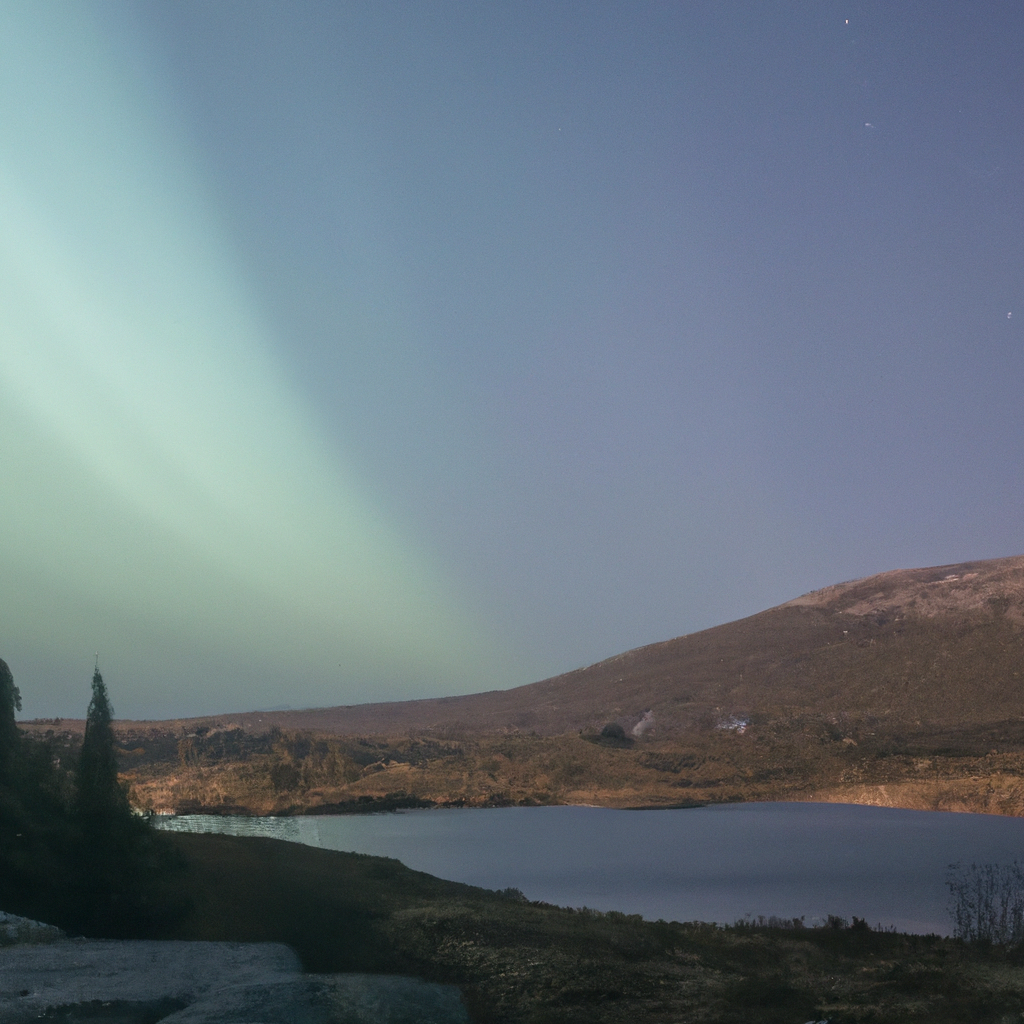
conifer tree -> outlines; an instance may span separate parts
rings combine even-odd
[[[8,665],[0,659],[0,908],[45,917],[55,906],[56,900],[50,897],[61,886],[66,875],[59,851],[66,847],[73,834],[67,823],[66,807],[60,797],[61,777],[47,744],[21,735],[13,714],[21,708],[20,694]]]
[[[20,692],[14,682],[12,673],[6,662],[0,659],[0,787],[12,785],[20,739],[20,735],[15,719],[15,712],[21,710]]]
[[[73,897],[66,920],[73,930],[109,936],[116,935],[130,927],[145,872],[143,865],[146,828],[131,812],[126,793],[118,778],[111,708],[105,684],[97,664],[92,681],[92,696],[88,707],[84,736],[77,765],[74,816],[78,831],[72,880]]]
[[[88,708],[83,742],[79,758],[77,777],[77,810],[87,831],[109,828],[130,813],[126,795],[118,779],[114,736],[112,728],[112,711],[103,679],[97,664],[92,681],[92,696]]]
[[[132,813],[126,789],[118,779],[115,739],[112,726],[113,712],[97,661],[77,773],[76,822],[79,833],[73,872],[73,897],[65,908],[70,929],[108,937],[138,936],[156,920],[179,912],[182,905],[172,892],[162,887],[162,878],[180,868],[173,851],[145,819]]]
[[[20,709],[20,695],[8,666],[0,659],[0,908],[54,923],[74,933],[111,937],[137,937],[184,912],[185,905],[174,890],[173,877],[183,868],[174,851],[146,821],[132,813],[127,794],[118,779],[111,705],[97,663],[85,731],[75,776],[74,797],[69,796],[67,772],[56,763],[50,742],[21,736],[13,714]]]

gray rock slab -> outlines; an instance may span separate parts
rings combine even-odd
[[[154,1024],[159,1021],[169,1024],[468,1024],[469,1019],[456,986],[437,985],[406,977],[348,974],[303,976],[297,955],[285,945],[267,943],[65,940],[48,944],[0,947],[0,1024],[27,1024],[42,1017],[63,1024]]]
[[[57,941],[66,937],[64,932],[54,926],[8,913],[0,912],[0,946],[10,945],[20,943],[36,943]]]
[[[190,1003],[214,990],[229,985],[257,984],[299,976],[301,967],[297,954],[282,944],[170,941],[67,940],[44,945],[22,945],[0,948],[0,1023],[22,1019],[28,1010],[37,1015],[49,1007],[92,1002],[148,1002],[164,999]]]
[[[391,976],[344,974],[340,975],[308,975],[294,980],[254,986],[240,986],[221,990],[165,1018],[161,1024],[324,1024],[469,1024],[469,1018],[456,986],[427,983],[415,978]]]

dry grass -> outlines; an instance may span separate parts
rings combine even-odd
[[[172,837],[191,865],[184,884],[194,910],[169,933],[178,938],[284,941],[296,948],[307,970],[410,972],[426,978],[459,984],[476,1022],[498,1024],[680,1021],[728,1024],[829,1019],[836,1024],[875,1021],[985,1024],[1018,1018],[1024,1008],[1024,972],[1018,955],[997,949],[974,948],[952,940],[874,932],[834,919],[830,928],[804,929],[776,921],[725,929],[707,925],[641,921],[640,917],[550,907],[416,873],[391,860],[319,850],[273,840],[179,834]]]
[[[279,814],[373,810],[386,806],[481,806],[589,804],[613,807],[662,807],[733,801],[812,800],[1016,815],[1024,814],[1024,733],[1018,723],[955,732],[920,729],[893,734],[850,723],[841,731],[828,721],[791,720],[785,729],[772,722],[750,724],[742,735],[724,729],[697,730],[672,740],[647,740],[626,746],[601,744],[592,734],[545,737],[519,734],[484,736],[455,742],[420,736],[348,738],[279,733],[250,736],[242,732],[228,745],[213,737],[191,737],[185,755],[166,757],[162,741],[149,754],[146,737],[126,737],[135,746],[121,759],[136,805],[164,812]]]

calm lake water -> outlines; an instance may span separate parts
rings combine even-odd
[[[808,924],[832,914],[920,933],[949,934],[947,871],[951,862],[1007,863],[1024,858],[1024,819],[811,803],[730,804],[685,810],[627,811],[582,807],[419,810],[362,816],[268,818],[183,816],[160,819],[160,828],[268,836],[326,848],[394,857],[415,870],[492,889],[516,886],[529,898],[559,905],[638,913],[649,919],[732,922],[747,915],[804,916]]]

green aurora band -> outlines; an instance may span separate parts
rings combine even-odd
[[[442,572],[382,515],[319,433],[289,380],[200,174],[172,100],[107,7],[4,3],[0,5],[0,472],[0,639],[25,696],[26,715],[82,715],[93,652],[99,650],[120,717],[178,716],[281,704],[312,706],[465,692],[512,682],[495,676],[495,655]]]

